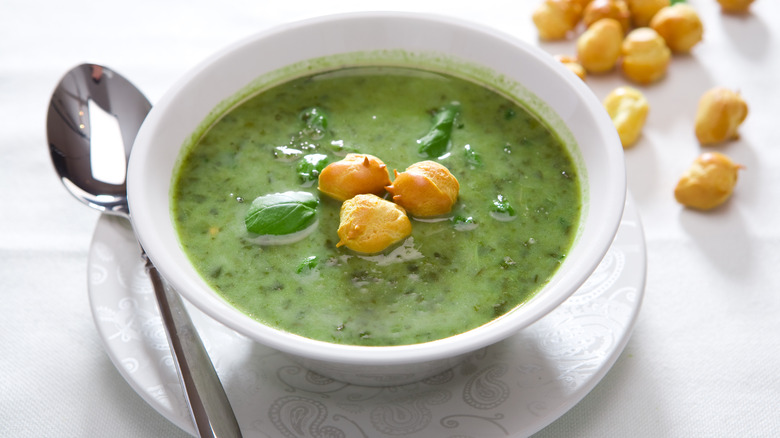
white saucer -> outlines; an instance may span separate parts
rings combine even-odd
[[[412,385],[384,388],[371,388],[346,385],[306,371],[281,354],[260,345],[219,324],[191,306],[187,306],[221,378],[245,437],[374,437],[378,436],[431,437],[521,437],[531,435],[553,422],[580,401],[602,379],[624,349],[641,306],[646,274],[646,251],[642,228],[634,203],[629,198],[616,240],[595,273],[575,294],[551,314],[509,339],[490,347],[445,374]],[[195,433],[180,387],[152,291],[130,226],[125,220],[104,215],[97,224],[89,257],[89,294],[95,323],[111,360],[134,390],[162,415],[188,433]]]

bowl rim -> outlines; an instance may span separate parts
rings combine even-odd
[[[212,318],[260,343],[289,354],[314,360],[375,366],[409,364],[449,358],[470,352],[502,340],[534,322],[560,305],[586,281],[606,253],[617,231],[625,202],[626,186],[622,147],[607,148],[606,163],[614,171],[611,176],[617,184],[605,195],[613,201],[603,223],[595,224],[595,244],[588,249],[592,259],[581,261],[577,276],[573,273],[563,276],[556,273],[550,283],[560,286],[558,292],[548,291],[544,302],[534,301],[535,315],[524,316],[512,311],[481,326],[453,336],[424,343],[392,346],[364,346],[337,344],[307,338],[267,326],[242,313],[225,302],[219,303],[215,297],[200,292],[202,285],[192,279],[183,278],[174,265],[166,258],[173,248],[165,248],[158,244],[154,221],[149,214],[138,207],[144,201],[138,201],[144,181],[142,165],[150,159],[151,149],[142,145],[150,144],[156,131],[162,129],[162,116],[178,95],[186,90],[187,85],[205,75],[219,62],[236,52],[268,38],[323,25],[345,24],[374,19],[399,22],[429,23],[433,22],[506,42],[548,67],[570,86],[578,101],[590,109],[603,108],[589,88],[539,47],[486,25],[443,15],[413,12],[375,12],[371,11],[326,15],[283,24],[261,31],[228,45],[206,58],[183,76],[163,96],[158,104],[154,105],[138,135],[128,167],[128,190],[134,228],[141,243],[166,280],[188,301]],[[593,117],[599,122],[597,128],[604,138],[619,146],[619,139],[605,111],[594,111]],[[583,211],[582,223],[586,219]]]

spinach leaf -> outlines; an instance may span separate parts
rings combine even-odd
[[[492,202],[490,213],[492,217],[500,221],[506,221],[514,219],[516,215],[515,209],[503,195],[499,194]]]
[[[481,155],[472,148],[471,145],[466,145],[464,148],[464,156],[466,160],[467,164],[468,164],[472,167],[482,167],[483,163]]]
[[[285,235],[304,230],[316,220],[316,209],[319,201],[312,193],[300,191],[296,192],[287,192],[270,194],[258,197],[253,201],[245,217],[246,228],[249,232],[261,235]]]
[[[329,159],[327,155],[319,154],[309,154],[302,157],[297,166],[297,171],[300,181],[304,184],[310,183],[317,180],[321,171],[329,164]]]
[[[474,218],[470,216],[466,217],[458,215],[451,219],[455,230],[458,231],[470,231],[477,228],[478,224]]]
[[[309,256],[304,259],[299,265],[296,270],[296,273],[300,274],[306,271],[311,271],[317,267],[319,261],[317,256]]]
[[[455,119],[460,113],[460,103],[453,103],[446,106],[434,115],[432,127],[428,133],[416,141],[419,145],[419,153],[430,158],[436,158],[440,157],[446,153],[450,142],[452,130]]]
[[[328,124],[328,120],[326,115],[324,111],[317,107],[311,107],[304,110],[299,114],[299,118],[304,122],[307,128],[318,131],[326,131]]]

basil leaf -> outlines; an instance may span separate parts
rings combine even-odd
[[[300,191],[296,192],[277,193],[260,196],[253,201],[245,217],[246,228],[249,232],[261,235],[285,235],[304,230],[316,221],[316,209],[319,201],[312,193]]]
[[[430,158],[438,158],[445,154],[449,145],[453,126],[455,119],[460,114],[460,104],[454,103],[443,108],[434,115],[432,128],[426,135],[416,141],[419,145],[418,152]]]

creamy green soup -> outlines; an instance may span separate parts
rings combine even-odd
[[[576,166],[555,132],[519,104],[480,85],[443,74],[398,67],[360,67],[330,71],[280,84],[248,99],[226,113],[188,147],[179,163],[172,193],[174,219],[183,248],[202,277],[231,304],[253,318],[282,330],[323,341],[362,345],[397,345],[419,343],[451,336],[485,324],[527,301],[549,280],[564,259],[576,233],[581,209],[581,188]],[[317,192],[316,170],[305,163],[338,161],[351,151],[375,155],[386,163],[391,174],[427,157],[420,154],[418,140],[429,132],[435,113],[456,102],[459,108],[446,152],[434,159],[445,165],[460,183],[459,198],[450,215],[433,219],[412,219],[412,236],[381,254],[363,255],[337,246],[340,203]],[[318,198],[316,229],[295,243],[265,245],[247,230],[244,219],[254,198],[265,194],[306,190]],[[312,108],[325,119],[326,125],[312,126]]]

